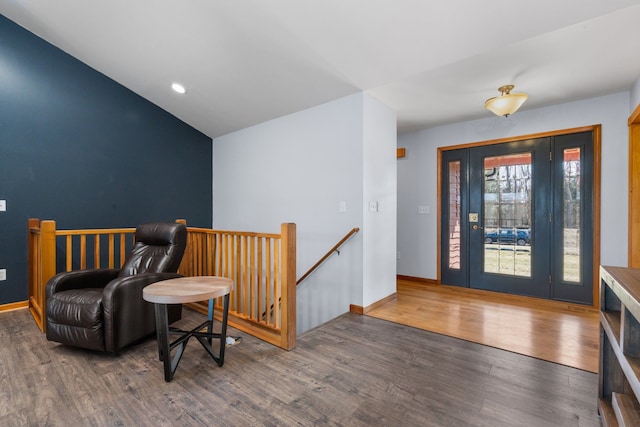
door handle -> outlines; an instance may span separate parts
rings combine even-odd
[[[476,224],[475,223],[472,227],[472,229],[475,231],[479,229],[482,230],[485,228],[479,226]]]

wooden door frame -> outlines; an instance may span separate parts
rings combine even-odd
[[[628,215],[628,233],[629,237],[628,244],[628,266],[632,268],[636,268],[640,267],[640,103],[635,109],[628,119],[629,135],[629,174]],[[634,188],[639,190],[634,192]]]
[[[593,308],[599,308],[600,299],[599,284],[600,248],[601,211],[600,207],[601,199],[601,124],[539,133],[492,140],[475,142],[437,148],[437,275],[437,283],[441,285],[441,261],[442,257],[441,244],[442,196],[441,192],[442,180],[442,152],[459,149],[507,143],[530,139],[535,139],[582,132],[593,132],[593,260]],[[640,188],[640,105],[636,110],[636,122],[637,168],[637,187]],[[637,213],[638,226],[636,232],[640,235],[640,189],[637,195],[638,208]],[[639,266],[640,264],[640,240],[638,240],[637,250]],[[631,223],[629,229],[631,237]],[[631,202],[629,208],[631,213]],[[630,163],[632,158],[630,155]]]

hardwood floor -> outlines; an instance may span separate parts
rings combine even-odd
[[[0,426],[93,426],[112,425],[135,426],[316,426],[534,426],[599,426],[596,409],[597,375],[588,372],[378,319],[349,313],[300,335],[295,349],[287,352],[233,329],[229,334],[243,336],[240,343],[227,349],[224,367],[219,368],[196,342],[189,343],[172,383],[165,383],[154,340],[149,340],[124,352],[118,357],[68,347],[50,342],[38,330],[27,310],[0,312]],[[202,322],[204,315],[186,309],[179,325],[186,328]]]
[[[597,373],[598,369],[599,327],[599,313],[594,309],[572,304],[455,287],[428,284],[399,280],[396,298],[368,312],[367,315],[466,340]]]

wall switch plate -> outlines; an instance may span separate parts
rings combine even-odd
[[[378,202],[376,201],[370,201],[369,204],[369,212],[378,212]]]
[[[6,269],[0,269],[0,281],[5,281],[6,279]]]
[[[6,200],[0,200],[0,211],[6,211]]]
[[[340,201],[339,204],[339,212],[343,213],[346,212],[346,202],[344,201]]]
[[[419,206],[418,209],[419,214],[428,214],[430,211],[429,206]]]

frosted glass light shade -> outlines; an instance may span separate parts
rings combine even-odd
[[[497,89],[501,92],[500,96],[488,99],[485,103],[485,108],[497,115],[506,117],[516,112],[528,98],[528,95],[521,93],[515,93],[511,94],[510,91],[515,87],[512,85],[506,85]]]

